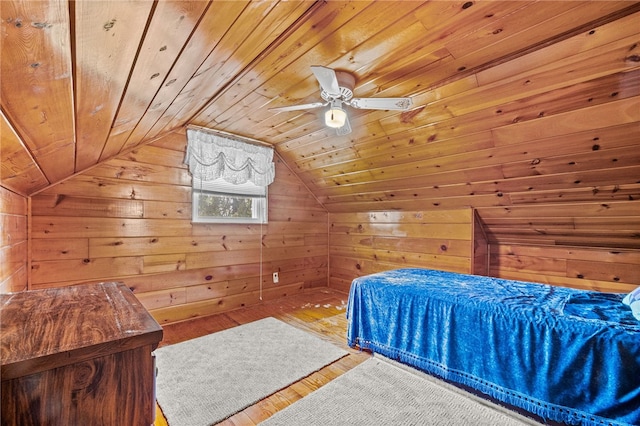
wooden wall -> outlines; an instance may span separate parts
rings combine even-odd
[[[504,278],[545,283],[554,285],[591,290],[626,293],[637,287],[640,283],[640,254],[639,250],[597,248],[569,246],[548,246],[521,244],[490,244],[490,268],[489,275]]]
[[[329,243],[330,263],[330,287],[345,291],[349,290],[351,281],[356,277],[385,270],[406,267],[421,267],[465,273],[472,273],[473,228],[472,224],[473,212],[471,209],[427,211],[375,211],[360,213],[330,213]]]
[[[27,223],[28,219],[27,210],[27,198],[0,186],[0,293],[25,290],[27,288],[28,264],[28,238]]]
[[[260,295],[265,300],[303,291],[307,288],[327,285],[328,270],[327,235],[328,214],[276,155],[276,180],[269,188],[269,224],[261,225],[191,224],[191,178],[183,163],[186,140],[184,132],[177,132],[98,166],[46,190],[32,197],[32,288],[58,287],[86,282],[113,280],[124,281],[161,324],[214,313],[260,302]],[[279,271],[279,285],[272,284],[273,271]]]
[[[473,209],[398,212],[390,211],[359,213],[330,213],[330,234],[329,241],[330,263],[330,286],[345,291],[349,290],[351,281],[356,277],[389,269],[405,267],[420,267],[550,284],[560,286],[609,292],[629,292],[640,284],[640,251],[633,249],[544,244],[540,241],[530,240],[529,244],[496,240]]]
[[[489,244],[484,226],[477,214],[475,210],[473,213],[473,251],[472,266],[471,270],[473,274],[489,276],[490,275],[489,266]]]

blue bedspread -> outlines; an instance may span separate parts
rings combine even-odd
[[[400,269],[357,278],[352,283],[348,304],[348,344],[373,351],[458,383],[471,387],[501,401],[534,413],[545,419],[579,425],[640,425],[640,322],[633,317],[630,309],[621,302],[624,295],[594,292],[493,278],[422,269]]]

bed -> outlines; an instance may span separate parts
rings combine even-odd
[[[487,395],[499,401],[535,414],[543,419],[574,425],[640,425],[640,322],[622,302],[624,294],[605,293],[425,269],[399,269],[356,278],[351,286],[347,309],[348,326],[347,337],[349,346],[370,350]]]

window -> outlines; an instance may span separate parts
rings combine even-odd
[[[255,141],[251,143],[240,140],[236,137],[211,130],[199,129],[187,129],[187,149],[185,161],[192,176],[193,187],[192,192],[192,222],[237,223],[267,223],[267,186],[274,181],[275,171],[273,160],[273,148]]]
[[[221,178],[211,182],[196,182],[193,186],[192,196],[193,208],[193,222],[217,223],[221,222],[232,223],[267,223],[267,187],[261,187],[249,182],[237,185],[229,184]]]

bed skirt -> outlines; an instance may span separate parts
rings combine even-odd
[[[621,301],[624,295],[603,293],[493,278],[422,269],[402,269],[356,278],[352,284],[347,308],[349,345],[371,350],[443,378],[475,389],[505,403],[524,409],[545,419],[576,425],[640,425],[640,324]]]

